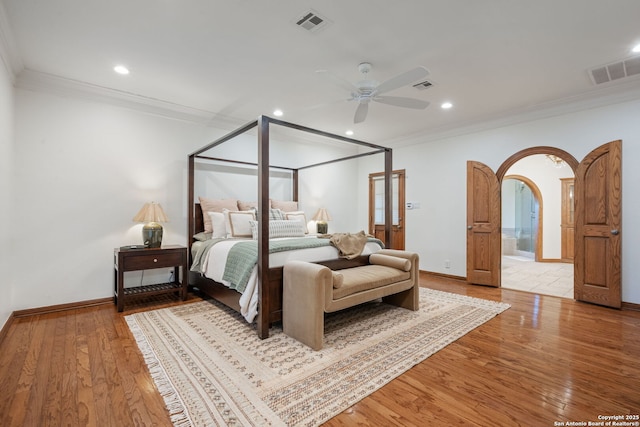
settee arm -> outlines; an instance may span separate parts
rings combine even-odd
[[[374,253],[383,255],[392,256],[409,260],[411,263],[410,276],[413,286],[413,291],[411,292],[397,294],[388,296],[383,299],[385,302],[412,310],[418,310],[419,304],[419,256],[417,253],[408,251],[391,249],[382,249]]]
[[[324,330],[324,313],[326,292],[333,287],[333,273],[328,267],[303,261],[287,261],[283,269],[283,330],[285,334],[294,338],[315,350],[322,348]]]

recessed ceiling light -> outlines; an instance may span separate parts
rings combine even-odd
[[[453,107],[453,104],[450,102],[445,102],[441,104],[441,108],[444,109],[449,109]]]
[[[632,48],[632,52],[635,53],[640,53],[640,44],[638,44]]]
[[[129,69],[126,67],[122,65],[118,65],[114,67],[114,71],[119,74],[124,75],[128,75],[129,73]]]
[[[344,133],[348,136],[352,136],[354,133],[354,131],[350,130],[348,130]]]
[[[277,109],[273,111],[274,116],[275,116],[279,117],[283,115],[283,111],[279,109]]]

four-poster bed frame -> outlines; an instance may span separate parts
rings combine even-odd
[[[202,230],[202,212],[199,205],[195,204],[195,160],[199,159],[257,166],[258,184],[258,234],[257,238],[258,252],[258,314],[256,319],[258,336],[263,339],[269,336],[270,323],[281,320],[282,300],[282,268],[269,268],[269,189],[270,169],[291,170],[293,183],[292,195],[293,201],[298,201],[298,174],[300,170],[375,154],[384,153],[385,183],[385,242],[391,242],[392,204],[392,150],[388,148],[264,116],[260,116],[257,120],[249,123],[192,153],[188,157],[188,238],[189,256],[191,257],[192,236]],[[296,168],[270,165],[270,125],[277,125],[323,137],[330,139],[372,148],[372,151]],[[256,127],[258,132],[257,139],[258,163],[208,157],[202,154],[213,148],[247,132]],[[194,272],[189,272],[189,285],[197,287],[215,299],[234,309],[239,311],[239,293],[225,286]],[[327,261],[322,263],[336,269],[357,265],[367,262],[361,259],[350,262],[341,259]]]

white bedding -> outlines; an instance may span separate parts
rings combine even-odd
[[[269,261],[270,267],[280,267],[290,260],[299,260],[312,262],[317,261],[321,261],[338,258],[338,250],[333,246],[323,246],[321,247],[302,249],[291,251],[276,252],[269,255]],[[231,286],[228,282],[222,279],[229,251],[232,246],[245,240],[226,240],[216,244],[211,248],[203,261],[203,268],[205,276],[227,286]],[[245,290],[240,297],[240,303],[241,313],[249,323],[253,322],[258,310],[258,292],[257,267],[254,267]],[[368,255],[381,249],[380,246],[374,242],[367,242],[361,255]],[[307,238],[317,238],[314,236],[308,236]],[[288,238],[281,238],[276,240],[285,240]]]

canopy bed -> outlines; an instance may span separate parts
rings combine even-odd
[[[203,195],[195,195],[197,162],[214,162],[218,164],[230,164],[243,165],[256,168],[257,180],[257,201],[254,208],[255,221],[250,221],[257,254],[257,262],[254,267],[257,314],[255,318],[258,335],[263,339],[268,337],[270,324],[282,320],[282,265],[275,266],[269,265],[276,239],[270,239],[273,235],[274,222],[272,216],[269,179],[273,170],[284,170],[290,172],[292,201],[297,203],[299,192],[298,171],[375,154],[384,154],[385,186],[385,241],[390,241],[392,216],[391,180],[392,168],[392,149],[264,116],[260,116],[257,120],[247,124],[192,153],[188,157],[188,223],[190,264],[194,264],[196,244],[195,237],[204,230],[208,212],[203,210],[202,203],[197,203],[196,196],[201,200]],[[271,165],[270,160],[270,137],[274,126],[303,133],[311,138],[319,138],[336,143],[356,144],[359,149],[357,153],[346,156],[294,167]],[[196,287],[209,296],[238,311],[242,311],[239,291],[234,289],[197,271],[189,271],[189,286]],[[226,143],[257,130],[257,163],[242,160],[208,156],[207,152]],[[319,255],[319,259],[312,261],[338,269],[367,264],[368,255],[347,259],[334,256]],[[231,215],[230,209],[225,209],[225,215]],[[326,254],[322,248],[317,248],[320,254]],[[362,152],[362,147],[370,151]]]

